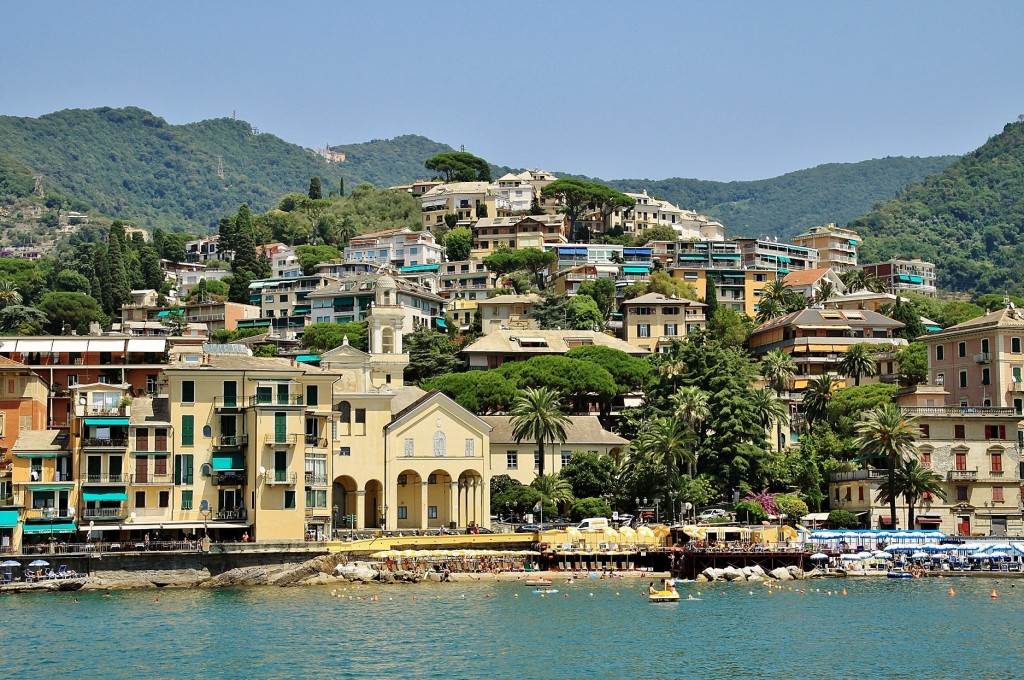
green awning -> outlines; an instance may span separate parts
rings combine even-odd
[[[19,510],[0,510],[0,528],[13,528],[17,526],[19,518]]]
[[[270,326],[271,324],[271,319],[250,319],[248,320],[239,320],[237,323],[237,328],[248,328]]]
[[[82,495],[83,500],[88,501],[100,502],[104,501],[117,502],[123,502],[127,501],[127,495],[123,488],[119,490],[89,491],[84,491]]]
[[[913,283],[922,283],[923,281],[922,277],[916,276],[910,276],[910,281]]]
[[[217,471],[240,470],[244,470],[244,454],[239,453],[237,454],[218,454],[213,456],[212,462],[213,470]]]
[[[708,255],[704,254],[682,254],[678,256],[680,260],[706,260]]]
[[[910,281],[910,277],[906,275],[899,275],[898,278],[899,281],[906,282]]]
[[[67,456],[71,455],[69,451],[55,451],[37,452],[26,451],[22,452],[15,452],[13,456],[21,458],[54,458]]]
[[[308,306],[302,306],[300,307],[293,307],[291,314],[308,314],[311,308]]]
[[[446,324],[445,320],[440,318],[438,318],[435,320],[438,327],[445,328],[447,327]]]
[[[42,484],[33,484],[27,488],[31,491],[55,491],[68,490],[74,487],[74,483],[70,481],[66,483]]]
[[[719,259],[740,259],[742,255],[738,254],[712,254],[712,258]]]
[[[626,266],[622,268],[624,273],[631,273],[644,274],[649,273],[649,269],[645,267]]]
[[[934,325],[929,325],[924,327],[927,332],[939,332],[943,330],[944,329],[940,326]]]
[[[56,523],[32,524],[26,524],[23,528],[23,534],[28,535],[35,535],[55,533],[75,533],[77,529],[74,522],[54,522]]]
[[[404,273],[413,272],[431,271],[435,271],[439,269],[440,264],[428,264],[426,265],[420,265],[406,266],[402,267],[400,271]]]
[[[786,256],[778,256],[778,261],[786,263],[792,262],[790,258]]]
[[[854,246],[858,245],[858,241],[857,241],[853,239],[849,239],[848,242],[850,245],[854,245]]]
[[[85,425],[90,426],[125,426],[129,425],[129,418],[119,417],[92,417],[85,419]]]
[[[317,354],[307,354],[305,355],[300,355],[296,356],[296,361],[308,363],[317,362],[321,359]]]
[[[169,310],[165,310],[158,312],[156,316],[159,317],[165,317],[169,316],[170,312]]]

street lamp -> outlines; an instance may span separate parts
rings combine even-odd
[[[333,529],[332,534],[334,534],[339,526],[340,522],[339,508],[336,504],[332,506],[333,512]]]
[[[669,492],[670,499],[672,504],[671,509],[672,522],[678,522],[678,516],[676,513],[676,508],[675,504],[678,494],[675,490]]]

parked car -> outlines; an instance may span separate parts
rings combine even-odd
[[[542,531],[548,531],[553,528],[551,524],[529,524],[520,526],[517,530],[517,533],[530,533]]]
[[[705,510],[698,515],[697,522],[706,522],[721,519],[727,519],[731,516],[726,510],[719,508],[711,508]]]

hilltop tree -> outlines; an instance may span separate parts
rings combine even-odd
[[[321,322],[312,324],[304,329],[301,341],[304,348],[321,353],[331,350],[342,345],[346,336],[351,347],[363,351],[367,351],[367,321],[343,323]]]
[[[575,241],[578,233],[577,223],[584,214],[597,210],[601,212],[604,219],[617,207],[624,207],[632,205],[636,202],[627,196],[604,185],[577,179],[561,178],[549,184],[542,189],[542,196],[558,198],[562,205],[562,211],[569,219],[569,241]]]
[[[455,182],[468,182],[475,181],[492,182],[490,166],[485,160],[470,153],[453,151],[439,153],[426,160],[423,165],[428,169],[442,174],[446,183]]]
[[[46,326],[47,331],[55,335],[69,334],[72,330],[82,335],[87,333],[89,324],[102,318],[103,312],[96,300],[86,294],[78,292],[52,292],[43,296],[37,307],[48,319]]]

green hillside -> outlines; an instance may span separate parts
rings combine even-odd
[[[377,140],[361,143],[331,146],[332,150],[345,153],[346,159],[343,165],[347,186],[355,186],[349,182],[358,181],[370,182],[379,188],[410,182],[417,179],[428,179],[432,173],[424,168],[424,161],[438,153],[453,151],[452,147],[418,135],[404,135],[391,139]]]
[[[1006,292],[1024,294],[1024,282],[1019,273],[1024,258],[1024,121],[1008,125],[978,149],[956,161],[941,173],[905,188],[893,199],[877,205],[871,212],[853,221],[851,226],[866,236],[861,261],[869,261],[898,255],[924,258],[937,264],[938,286],[943,289],[975,293]]]
[[[621,191],[637,192],[647,189],[648,193],[685,208],[696,210],[721,220],[730,236],[777,236],[785,241],[811,227],[829,222],[844,223],[868,211],[876,201],[895,196],[897,191],[910,183],[942,171],[955,160],[955,156],[917,158],[891,157],[854,163],[834,163],[789,173],[775,178],[752,181],[720,182],[678,178],[652,181],[631,179],[614,180],[607,183]]]
[[[45,185],[90,204],[100,212],[148,227],[197,230],[211,226],[217,218],[248,201],[257,211],[269,208],[284,192],[307,189],[310,176],[320,175],[327,187],[336,186],[342,168],[327,163],[308,151],[268,134],[253,134],[248,122],[221,118],[177,127],[139,108],[86,110],[64,110],[36,118],[0,117],[0,137],[4,142],[4,153],[44,177]],[[218,176],[218,156],[223,159],[224,179]]]

